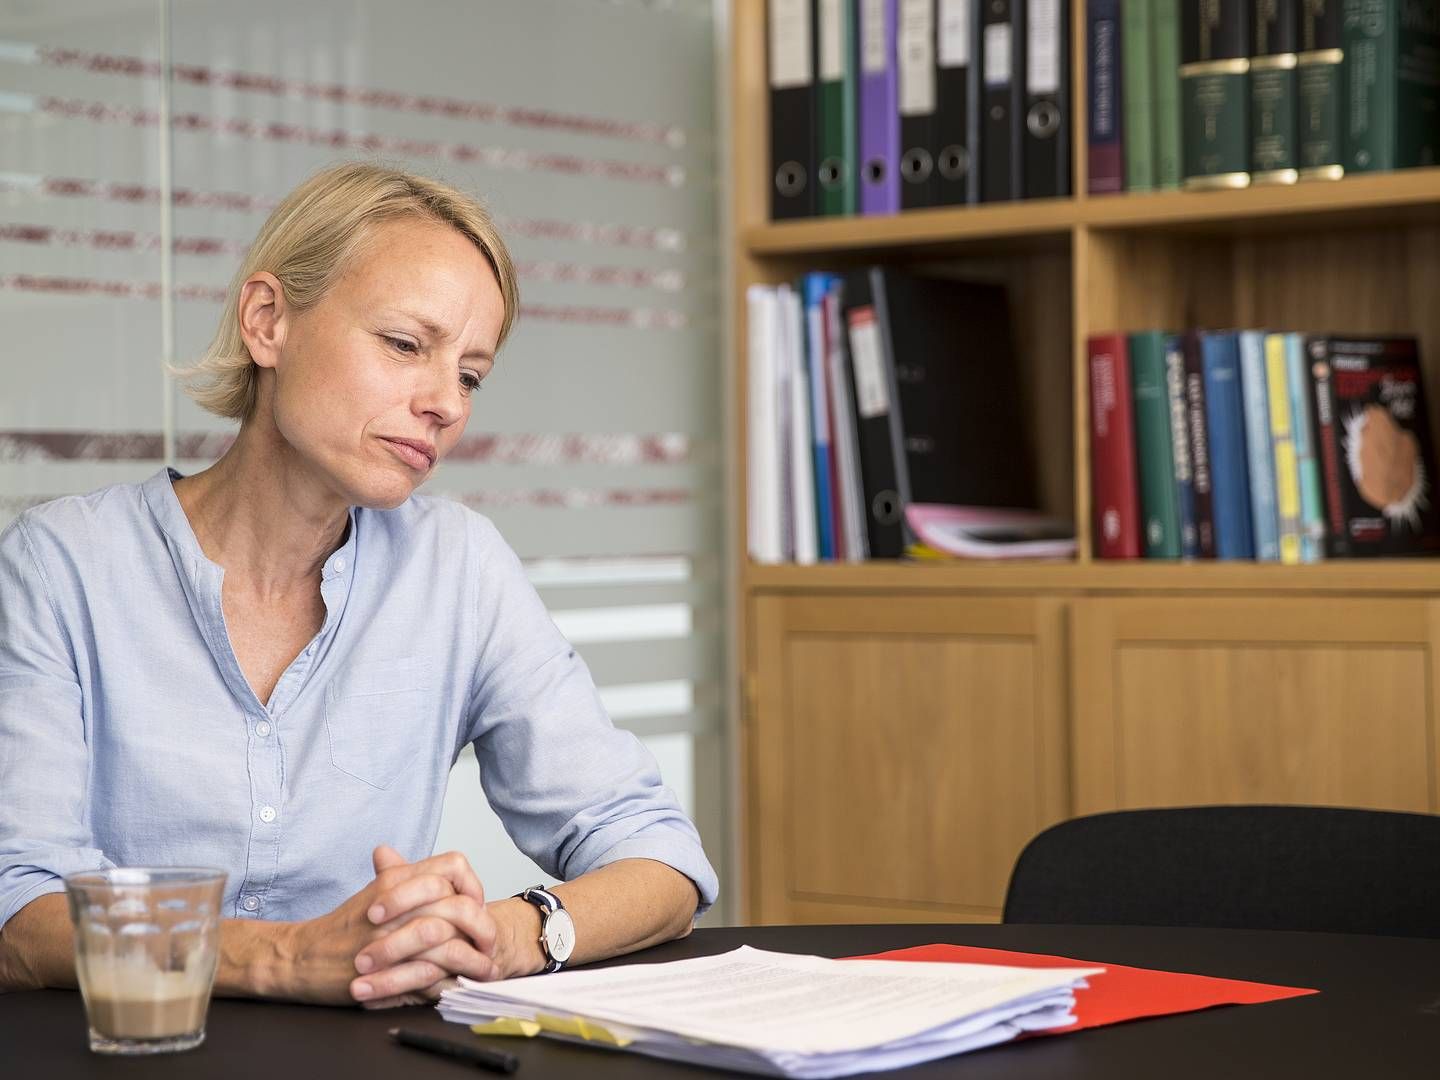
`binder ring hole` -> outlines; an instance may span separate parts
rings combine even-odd
[[[881,183],[885,180],[886,174],[886,167],[883,159],[871,159],[866,163],[865,170],[865,176],[868,182],[875,184]]]
[[[776,172],[775,181],[777,190],[782,196],[791,197],[801,194],[806,188],[806,170],[800,163],[791,161],[782,164]]]
[[[827,158],[821,164],[818,171],[820,183],[828,189],[833,189],[839,186],[843,177],[843,165],[840,159],[834,158]]]
[[[1038,138],[1044,138],[1055,134],[1059,127],[1060,117],[1059,108],[1051,101],[1040,101],[1030,111],[1027,118],[1027,126],[1031,134]]]
[[[900,507],[897,493],[893,491],[884,491],[877,494],[873,500],[872,511],[877,522],[884,525],[896,524],[900,519]]]
[[[908,182],[921,183],[927,180],[934,170],[933,160],[929,152],[923,148],[915,148],[910,150],[904,155],[901,166],[902,175]]]
[[[968,151],[963,146],[953,145],[944,148],[940,151],[938,168],[942,178],[950,181],[963,180],[969,172],[969,158]]]

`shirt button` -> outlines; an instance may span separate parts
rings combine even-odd
[[[254,912],[260,907],[260,901],[255,895],[248,895],[243,898],[242,903],[242,907],[247,911]]]
[[[266,721],[260,721],[256,726],[256,732],[259,737],[263,738],[268,736],[271,731],[271,725]]]
[[[346,567],[346,561],[342,556],[334,560],[332,565],[335,573],[340,574],[344,574]]]
[[[266,806],[261,809],[259,816],[263,823],[270,824],[276,819],[277,814],[275,809],[271,806]]]

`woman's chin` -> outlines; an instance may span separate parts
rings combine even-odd
[[[355,504],[371,510],[391,510],[403,504],[424,479],[382,474],[367,477],[355,493]]]

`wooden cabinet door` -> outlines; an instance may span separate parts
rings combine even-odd
[[[992,920],[998,918],[1013,861],[1030,836],[1068,813],[1065,734],[1064,605],[1055,599],[953,596],[758,596],[753,603],[749,670],[755,673],[747,716],[749,917],[756,922]]]
[[[1076,814],[1150,806],[1240,803],[1290,803],[1437,812],[1436,674],[1437,604],[1416,599],[1163,598],[1087,599],[1075,603],[1073,625],[1073,776]]]

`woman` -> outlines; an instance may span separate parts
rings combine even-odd
[[[485,210],[463,193],[425,178],[358,163],[316,174],[274,210],[233,282],[216,340],[192,373],[191,392],[203,406],[241,423],[234,445],[212,467],[188,478],[164,469],[145,482],[58,500],[27,511],[0,536],[0,988],[75,984],[61,874],[116,864],[214,865],[229,872],[216,992],[374,1006],[433,1000],[446,977],[500,978],[551,970],[684,935],[718,888],[697,836],[638,740],[609,724],[587,670],[550,621],[514,555],[487,520],[454,502],[413,494],[456,443],[517,313],[512,261]],[[476,872],[457,854],[430,857],[449,771],[464,744],[474,743],[486,793],[519,847],[566,885],[488,901]]]

